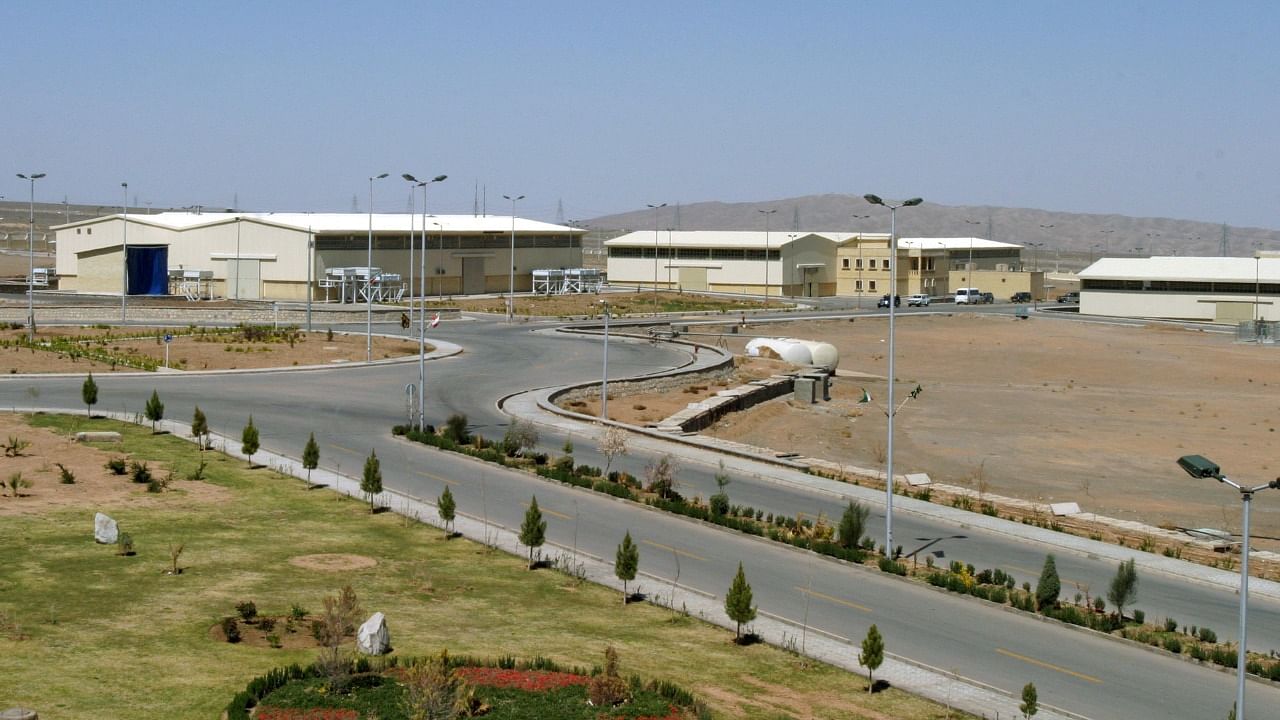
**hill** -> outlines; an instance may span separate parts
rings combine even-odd
[[[1132,217],[1114,214],[1084,214],[1020,208],[926,204],[905,210],[898,217],[898,236],[951,237],[979,237],[1022,244],[1043,243],[1041,257],[1078,261],[1093,255],[1219,255],[1224,231],[1222,224],[1164,218]],[[737,203],[707,202],[658,209],[658,227],[688,230],[764,230],[766,217],[760,210],[776,209],[769,217],[770,230],[786,233],[799,229],[859,232],[889,232],[889,212],[869,204],[858,195],[826,194],[768,201]],[[1229,256],[1251,256],[1255,249],[1280,249],[1280,231],[1258,228],[1226,226]],[[647,209],[596,218],[588,222],[593,229],[649,230],[655,227],[655,211]]]

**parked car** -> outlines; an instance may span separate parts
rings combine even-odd
[[[877,304],[877,308],[889,308],[890,296],[887,294],[880,298]],[[900,307],[901,303],[900,295],[894,295],[893,300],[894,307]]]
[[[994,303],[994,294],[990,292],[983,292],[980,296],[980,302],[986,304],[990,304]]]
[[[1059,296],[1057,300],[1060,303],[1079,303],[1079,292],[1073,291]]]
[[[917,306],[923,307],[925,306],[929,306],[931,299],[929,295],[925,294],[914,294],[908,297],[908,307]]]
[[[1032,294],[1029,292],[1021,291],[1013,294],[1010,299],[1010,303],[1019,303],[1032,302]]]
[[[982,301],[982,292],[976,288],[960,288],[956,290],[954,302],[957,304],[976,304]]]

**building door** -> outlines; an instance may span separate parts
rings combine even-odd
[[[260,264],[260,259],[231,258],[227,260],[227,298],[232,299],[255,300],[261,299]]]
[[[1253,320],[1255,316],[1255,308],[1253,303],[1249,302],[1227,301],[1220,301],[1215,303],[1215,322],[1220,323],[1236,324],[1242,321]]]
[[[481,294],[485,292],[485,265],[483,257],[462,257],[462,294]]]
[[[707,284],[707,269],[696,267],[680,267],[678,277],[679,289],[682,291],[705,291],[708,289]]]

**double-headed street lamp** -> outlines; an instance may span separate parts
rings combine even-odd
[[[609,304],[607,300],[601,300],[600,303],[603,307],[604,321],[603,360],[601,391],[601,406],[600,417],[603,421],[608,419],[607,404],[608,343],[609,337],[609,326],[611,311]]]
[[[30,187],[29,219],[28,236],[29,263],[28,284],[28,316],[29,340],[34,342],[35,334],[35,325],[33,299],[34,293],[34,248],[33,244],[34,228],[34,181],[45,177],[46,173],[35,173],[25,174],[19,173],[16,177],[29,181]]]
[[[906,200],[896,205],[887,203],[875,194],[865,194],[864,199],[869,203],[886,207],[891,210],[890,267],[888,349],[887,434],[885,545],[884,552],[886,557],[892,557],[893,458],[894,420],[896,413],[894,385],[895,343],[895,301],[897,293],[897,257],[896,212],[898,208],[916,206],[924,201],[919,197]]]
[[[654,314],[657,315],[658,311],[658,252],[659,230],[659,215],[658,210],[667,206],[666,202],[658,204],[646,204],[647,207],[654,210],[654,265],[653,288],[653,296]],[[670,257],[667,262],[670,263]]]
[[[509,291],[507,301],[507,319],[509,323],[514,321],[514,280],[515,258],[516,214],[516,202],[525,198],[525,195],[511,196],[503,194],[503,198],[511,201],[512,205],[511,226],[511,236],[509,266]]]
[[[1223,475],[1218,465],[1200,455],[1186,455],[1177,460],[1178,465],[1191,476],[1197,478],[1212,478],[1232,487],[1240,493],[1243,505],[1243,516],[1241,558],[1241,575],[1239,595],[1239,612],[1236,709],[1234,717],[1238,720],[1245,720],[1245,684],[1247,664],[1247,608],[1249,569],[1250,517],[1251,500],[1254,493],[1267,489],[1280,489],[1280,478],[1265,484],[1252,487],[1242,486]]]
[[[128,182],[122,182],[123,195],[122,212],[123,216],[122,235],[122,289],[121,312],[121,323],[126,323],[127,313],[128,279],[127,252],[127,236],[128,218],[127,214],[128,196]]]
[[[764,304],[767,309],[769,303],[769,268],[770,260],[769,233],[770,219],[771,215],[777,212],[776,208],[766,210],[757,210],[757,212],[764,215],[766,224],[765,233],[765,283]]]
[[[423,212],[422,247],[420,255],[418,321],[419,319],[419,373],[417,393],[418,406],[417,411],[419,429],[425,427],[425,331],[426,327],[425,312],[426,288],[425,280],[427,243],[427,186],[432,183],[445,181],[448,175],[439,175],[429,181],[420,181],[406,173],[401,176],[407,181],[414,183],[411,189],[410,258],[410,318],[412,323],[413,300],[412,271],[413,267],[412,256],[413,245],[412,198],[412,188],[421,187],[423,191]]]
[[[366,346],[366,362],[372,362],[372,322],[373,288],[374,279],[372,262],[373,242],[373,186],[374,180],[381,179],[388,177],[388,172],[369,177],[369,225],[367,251],[367,262],[366,273],[367,277],[366,290],[367,301],[366,328],[367,341]]]

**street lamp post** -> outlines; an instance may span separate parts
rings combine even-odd
[[[46,177],[45,173],[20,174],[20,173],[16,176],[30,182],[30,189],[28,239],[29,270],[28,277],[28,318],[29,340],[34,342],[35,334],[35,324],[33,298],[34,294],[34,247],[33,243],[34,231],[34,181]]]
[[[515,227],[516,217],[516,202],[524,198],[524,195],[515,196],[503,195],[504,198],[510,200],[512,204],[510,256],[509,261],[509,291],[507,301],[507,319],[509,323],[513,322],[514,314],[514,280],[515,258],[515,239],[516,231]]]
[[[769,273],[770,257],[769,233],[770,219],[771,215],[777,212],[775,208],[766,210],[756,210],[764,216],[766,225],[765,232],[765,262],[764,305],[768,309],[769,301]]]
[[[1247,622],[1249,566],[1250,522],[1251,500],[1254,493],[1267,489],[1280,489],[1280,478],[1265,484],[1252,487],[1242,486],[1223,475],[1218,465],[1200,455],[1186,455],[1177,460],[1178,465],[1191,476],[1199,479],[1212,478],[1236,489],[1241,495],[1243,510],[1241,558],[1241,575],[1239,595],[1239,612],[1236,707],[1235,720],[1245,720],[1245,685],[1247,661]]]
[[[373,190],[374,180],[386,178],[389,173],[383,173],[369,178],[369,201],[368,224],[367,262],[366,271],[367,278],[366,285],[367,308],[366,315],[366,362],[372,362],[372,332],[373,276],[372,256],[373,250],[373,207],[374,199]]]
[[[421,181],[416,184],[423,188],[423,210],[422,247],[420,255],[419,290],[420,301],[418,311],[419,329],[418,368],[419,372],[417,397],[418,403],[418,423],[419,429],[425,428],[425,344],[426,316],[425,310],[426,292],[425,276],[426,272],[427,232],[427,187],[430,183],[441,182],[446,179],[447,175],[439,175],[429,181]],[[410,304],[411,310],[413,305],[411,297]],[[412,247],[412,235],[409,243]]]
[[[123,216],[122,235],[122,288],[121,311],[121,324],[126,323],[127,314],[128,278],[127,255],[127,236],[128,218],[127,214],[128,196],[128,182],[122,182],[123,196],[122,212]]]
[[[664,207],[668,204],[664,202],[659,204],[647,204],[647,207],[654,210],[654,265],[653,288],[653,303],[655,317],[658,312],[658,249],[659,227],[659,209]]]
[[[1039,271],[1038,260],[1038,249],[1046,244],[1042,242],[1028,242],[1027,245],[1033,247],[1033,271],[1037,272]]]
[[[410,183],[410,198],[409,256],[408,262],[409,270],[408,276],[409,298],[408,316],[411,327],[414,317],[414,304],[413,300],[414,282],[414,222],[416,218],[415,210],[416,188],[422,185],[412,174],[402,172],[402,178]],[[425,235],[425,224],[424,226],[424,237]]]
[[[600,416],[602,420],[608,420],[607,405],[608,398],[607,393],[608,351],[609,326],[611,311],[607,300],[601,300],[600,302],[604,310],[604,328],[603,359],[601,397],[601,411]]]
[[[973,262],[973,238],[970,234],[969,241],[968,262],[966,268],[966,285],[971,286],[977,284],[972,282]],[[984,224],[980,221],[965,219],[964,224],[981,225]]]
[[[863,283],[863,239],[862,234],[860,231],[857,238],[858,256],[857,262],[858,266],[857,298],[858,308],[862,309],[862,300],[865,289]],[[870,218],[870,215],[863,215],[853,214],[852,217],[856,224],[858,220]]]
[[[894,350],[895,336],[895,304],[897,273],[896,209],[903,207],[917,206],[923,202],[922,198],[912,198],[895,205],[886,202],[874,194],[866,194],[863,198],[871,204],[883,206],[891,210],[890,265],[890,279],[888,311],[889,324],[888,329],[888,379],[887,402],[887,446],[886,469],[886,519],[884,552],[886,557],[892,557],[893,460],[894,422],[896,413],[895,398],[895,354]]]

